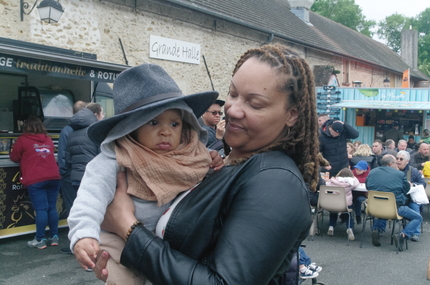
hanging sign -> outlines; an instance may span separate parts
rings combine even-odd
[[[149,57],[152,58],[162,59],[182,62],[196,64],[200,64],[200,44],[197,44],[178,40],[151,35],[150,36],[150,48],[149,46],[150,53]]]

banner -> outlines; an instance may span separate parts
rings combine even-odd
[[[35,232],[36,228],[35,223],[35,214],[27,191],[20,182],[20,170],[19,165],[15,167],[0,167],[0,239],[13,236]],[[63,226],[67,224],[67,213],[60,194],[57,200],[57,208],[59,215],[59,226]]]
[[[119,71],[114,71],[110,70],[70,64],[66,63],[43,60],[32,58],[2,54],[0,52],[0,71],[25,74],[28,73],[59,77],[74,79],[93,81],[109,82],[112,83],[120,73]]]
[[[402,88],[410,88],[410,69],[408,69],[403,72],[402,83]]]

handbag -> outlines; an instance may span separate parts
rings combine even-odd
[[[414,202],[420,205],[427,204],[429,204],[429,200],[426,193],[423,185],[416,185],[414,184],[411,188],[407,194],[410,194],[410,196],[413,201]]]

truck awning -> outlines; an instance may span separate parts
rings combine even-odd
[[[337,103],[332,105],[332,107],[350,108],[363,109],[390,109],[397,110],[395,109],[402,110],[430,110],[430,102],[421,102],[399,101],[368,101],[346,100],[341,101],[343,102]]]

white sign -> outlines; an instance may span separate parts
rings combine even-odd
[[[191,43],[173,39],[150,35],[150,58],[164,59],[167,60],[183,62],[195,64],[200,64],[200,44]]]

